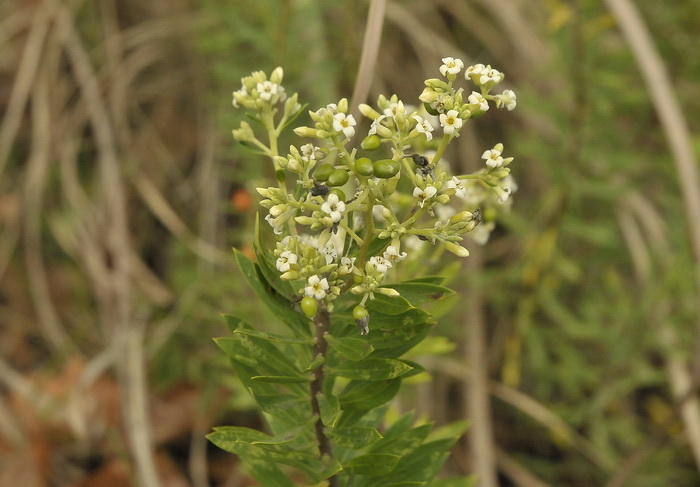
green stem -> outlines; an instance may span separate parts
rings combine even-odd
[[[440,144],[433,158],[432,163],[432,167],[436,167],[437,164],[445,151],[448,144],[451,138],[450,134],[444,134],[440,142]]]
[[[362,246],[364,245],[364,241],[352,230],[346,222],[340,220],[339,224],[358,244],[358,245]]]
[[[356,267],[361,268],[364,266],[366,256],[369,246],[374,234],[373,205],[374,207],[374,195],[370,193],[368,197],[367,208],[365,215],[367,229],[364,241],[361,246],[358,255]]]

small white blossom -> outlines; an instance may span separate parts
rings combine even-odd
[[[496,96],[496,103],[498,108],[505,106],[509,112],[516,107],[517,102],[516,95],[512,90],[505,90],[500,94]]]
[[[457,176],[453,176],[451,180],[447,181],[446,186],[450,189],[455,189],[455,195],[460,198],[465,198],[467,194],[467,191],[461,180]]]
[[[397,114],[404,114],[405,110],[403,102],[400,99],[399,101],[390,103],[388,108],[386,108],[383,112],[386,117],[396,117]]]
[[[328,195],[327,201],[320,207],[322,211],[330,216],[332,221],[335,223],[339,222],[342,218],[342,215],[345,210],[345,203],[339,200],[339,198],[336,193],[332,193]]]
[[[277,94],[280,88],[278,84],[267,80],[256,84],[256,88],[258,92],[261,99],[268,101],[272,98],[273,95]]]
[[[474,79],[474,77],[479,77],[485,69],[485,67],[483,64],[479,63],[480,64],[473,65],[468,67],[465,72],[465,79],[469,80],[470,78]]]
[[[422,189],[418,187],[414,188],[413,195],[419,199],[418,203],[420,207],[423,207],[426,200],[432,197],[437,193],[437,189],[431,185],[427,185],[425,189]]]
[[[355,257],[351,258],[347,257],[342,257],[340,263],[337,270],[340,275],[346,275],[351,273],[354,269],[354,263],[356,259]]]
[[[482,85],[492,82],[494,84],[498,84],[504,79],[504,75],[499,71],[495,69],[491,69],[482,71],[479,81]]]
[[[375,269],[380,274],[385,274],[392,266],[391,262],[387,260],[380,256],[374,256],[369,259],[368,264]]]
[[[327,265],[332,263],[337,257],[337,252],[335,248],[334,244],[329,242],[322,248],[318,249],[320,254],[324,256]]]
[[[494,148],[490,150],[485,151],[482,155],[482,159],[486,160],[486,165],[493,168],[501,167],[503,163],[503,158],[500,151]]]
[[[277,235],[278,235],[282,233],[282,223],[278,221],[278,219],[274,217],[270,214],[268,214],[265,218],[265,219],[270,225],[273,229],[273,232]]]
[[[319,149],[310,143],[300,146],[300,151],[302,155],[302,159],[307,162],[312,160],[316,160],[316,151]]]
[[[424,119],[420,116],[415,113],[412,117],[418,122],[415,128],[418,132],[424,134],[428,142],[432,139],[432,133],[431,133],[434,129],[432,125],[426,120],[422,120]]]
[[[313,275],[308,278],[308,285],[304,288],[304,292],[306,296],[311,296],[318,300],[325,298],[329,286],[328,282],[326,278],[320,279],[318,275]]]
[[[379,126],[381,121],[386,118],[386,115],[380,115],[378,118],[373,121],[368,132],[368,135],[375,135]]]
[[[246,97],[248,96],[248,94],[245,85],[243,85],[240,89],[233,93],[233,107],[235,108],[239,108],[239,104],[238,103],[239,99],[242,100]]]
[[[347,138],[351,138],[355,133],[354,125],[356,125],[356,121],[352,115],[347,115],[343,113],[337,113],[334,115],[333,128],[336,132],[342,132]]]
[[[473,105],[479,105],[479,111],[486,111],[490,108],[487,101],[479,92],[472,92],[468,99],[469,103]]]
[[[298,259],[297,255],[288,250],[283,252],[282,252],[276,262],[276,266],[279,271],[283,273],[290,270],[291,265],[296,264]]]
[[[453,134],[455,130],[459,130],[462,126],[463,122],[461,118],[459,118],[459,114],[457,110],[450,110],[445,114],[440,114],[439,120],[442,127],[443,127],[444,133],[449,134]]]
[[[439,69],[443,76],[447,76],[448,73],[452,75],[458,74],[464,66],[464,63],[458,58],[447,57],[442,59],[443,63]]]
[[[399,253],[397,248],[394,246],[388,246],[383,255],[383,258],[387,260],[393,264],[394,263],[399,262],[403,260],[407,257],[407,253],[403,252]]]

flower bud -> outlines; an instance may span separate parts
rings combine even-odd
[[[444,240],[443,244],[446,249],[451,252],[460,257],[465,257],[469,256],[469,251],[465,248],[453,242],[445,241]]]
[[[348,111],[348,101],[346,98],[342,98],[338,103],[338,112],[341,113],[347,113]]]
[[[319,135],[319,131],[310,127],[302,126],[303,127],[298,127],[293,130],[295,134],[301,137],[318,138],[323,138]]]
[[[381,141],[378,135],[373,134],[366,137],[361,143],[361,147],[366,150],[374,150],[380,147]]]
[[[400,293],[394,289],[392,288],[388,288],[382,287],[376,289],[376,292],[391,297],[396,297],[400,296]]]
[[[276,67],[271,74],[270,79],[271,83],[281,84],[283,79],[283,68],[281,67]]]
[[[375,110],[370,106],[366,104],[361,104],[360,103],[359,108],[360,113],[366,117],[372,120],[373,120],[377,119],[380,115],[380,113]]]

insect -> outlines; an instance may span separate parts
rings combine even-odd
[[[433,172],[431,167],[430,169],[430,163],[427,158],[414,152],[411,156],[413,161],[419,169],[422,174],[424,180],[428,175],[434,180],[435,178]]]
[[[317,183],[319,182],[314,181],[314,186],[311,188],[310,193],[313,196],[325,196],[329,194],[330,190],[328,186],[321,184]]]

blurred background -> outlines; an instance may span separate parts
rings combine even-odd
[[[216,424],[262,427],[261,420],[211,338],[228,333],[219,314],[234,311],[265,320],[234,265],[230,247],[248,248],[260,180],[271,176],[269,163],[238,148],[229,134],[243,115],[231,108],[231,94],[250,71],[284,66],[286,89],[314,109],[353,94],[370,3],[353,0],[319,1],[291,0],[3,0],[0,13],[0,486],[61,486],[230,487],[254,485],[232,456],[211,447],[203,436]],[[457,169],[475,168],[483,151],[502,140],[519,186],[511,213],[501,219],[487,246],[469,245],[473,256],[449,268],[450,284],[462,296],[447,308],[434,334],[449,337],[426,362],[432,380],[406,388],[396,407],[414,407],[437,423],[470,417],[471,429],[444,468],[451,476],[478,473],[482,486],[698,486],[700,458],[700,310],[700,197],[696,169],[700,120],[700,2],[557,0],[391,0],[386,3],[384,26],[368,102],[381,93],[415,103],[425,78],[437,76],[442,56],[460,57],[467,65],[482,62],[506,73],[505,87],[516,91],[519,105],[514,112],[495,111],[467,126],[446,157]]]

